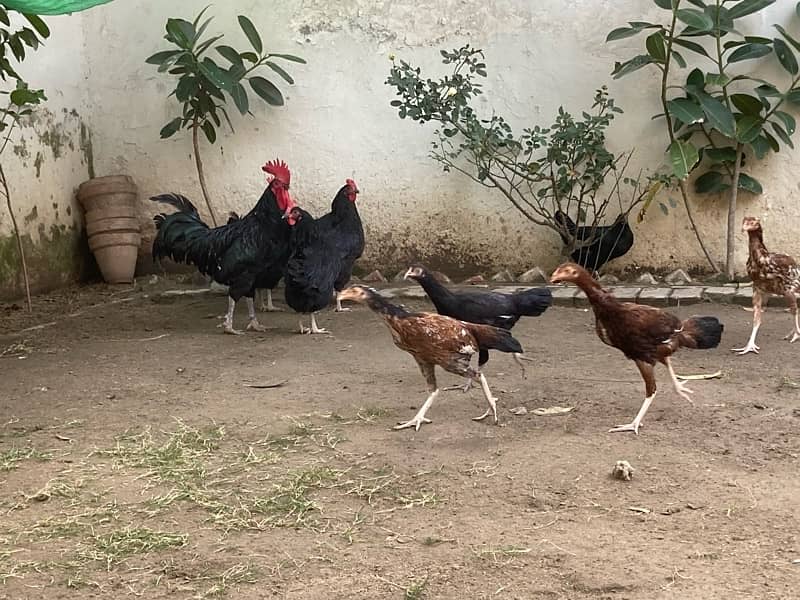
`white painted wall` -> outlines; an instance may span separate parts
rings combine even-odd
[[[1,157],[8,180],[16,218],[26,240],[32,282],[35,289],[50,288],[73,280],[81,268],[80,235],[82,217],[74,198],[74,188],[88,177],[88,158],[82,146],[81,126],[84,121],[86,101],[84,70],[84,32],[82,15],[46,18],[52,32],[44,47],[31,53],[18,70],[33,88],[44,88],[49,100],[12,131],[10,143]],[[0,294],[17,296],[21,291],[21,277],[16,268],[16,261],[5,252],[0,257]],[[13,229],[4,201],[0,207],[0,244],[7,251]]]
[[[616,151],[636,147],[635,169],[653,169],[661,163],[666,142],[662,129],[649,118],[659,110],[656,99],[657,72],[646,69],[615,83],[609,75],[614,62],[640,52],[640,38],[605,45],[606,32],[630,19],[657,19],[662,12],[647,0],[439,0],[390,2],[303,0],[276,2],[237,0],[212,6],[216,19],[209,31],[223,32],[234,46],[246,44],[234,17],[241,12],[250,16],[262,32],[269,49],[305,56],[309,65],[289,65],[298,84],[284,88],[287,104],[280,110],[257,105],[254,118],[235,118],[236,135],[226,133],[214,148],[204,144],[208,179],[219,212],[249,209],[263,188],[260,164],[278,155],[294,170],[293,191],[299,203],[321,214],[346,177],[355,177],[362,191],[359,201],[369,240],[365,264],[396,266],[420,258],[451,268],[523,268],[536,263],[551,267],[559,261],[560,242],[554,234],[524,221],[501,196],[474,185],[457,174],[444,174],[427,156],[434,129],[399,120],[389,104],[394,92],[384,84],[393,54],[441,74],[438,49],[468,43],[485,49],[490,78],[482,101],[518,125],[549,124],[559,104],[577,112],[589,106],[595,88],[607,83],[625,112],[612,128],[611,144]],[[150,54],[168,46],[162,38],[167,16],[192,17],[208,3],[204,0],[119,0],[77,16],[51,21],[56,35],[49,45],[63,62],[46,65],[46,88],[64,90],[64,98],[55,97],[54,113],[77,104],[92,128],[96,175],[125,173],[135,177],[144,198],[164,191],[181,191],[200,202],[189,137],[184,133],[164,142],[157,137],[160,127],[176,114],[177,104],[166,96],[172,82],[143,61]],[[800,214],[795,198],[800,154],[791,151],[772,156],[752,169],[766,189],[760,198],[741,197],[741,212],[765,216],[769,244],[800,256],[800,244],[790,225]],[[633,251],[618,263],[666,268],[704,265],[681,208],[665,216],[655,207],[642,225],[635,225],[637,241]],[[715,256],[722,258],[723,201],[713,198],[695,200],[697,218]],[[752,18],[746,25],[753,32],[769,32],[773,22],[790,23],[793,31],[800,32],[793,1],[781,0],[762,19]],[[157,208],[144,200],[142,222],[152,231],[150,218]],[[741,234],[737,260],[741,269],[747,249]],[[74,55],[83,56],[83,78],[75,69]]]

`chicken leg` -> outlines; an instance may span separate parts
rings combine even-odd
[[[300,324],[300,334],[330,334],[329,330],[318,327],[315,318],[315,313],[311,313],[311,324],[310,328],[304,327],[301,319]]]
[[[656,392],[656,388],[654,372],[654,365],[641,361],[636,360],[636,364],[645,383],[646,392],[646,396],[634,420],[628,424],[615,427],[609,430],[609,432],[633,432],[638,436],[638,431],[642,424],[642,421],[654,399]]]
[[[481,416],[473,418],[474,421],[481,421],[491,414],[493,415],[493,420],[495,425],[498,424],[497,410],[496,406],[497,398],[493,396],[488,386],[488,383],[483,373],[476,372],[474,377],[479,380],[486,400],[489,406],[486,411]]]
[[[784,294],[787,301],[789,311],[794,315],[794,329],[782,339],[788,339],[790,343],[793,343],[800,338],[800,314],[798,314],[797,305],[797,301],[795,295],[791,291]]]
[[[243,332],[236,330],[233,326],[233,319],[236,303],[234,299],[229,296],[228,299],[228,310],[221,325],[223,329],[224,333],[228,334],[237,335],[242,335]]]
[[[254,299],[247,297],[246,300],[248,309],[249,321],[246,327],[247,330],[262,332],[267,331],[267,328],[259,323],[256,316]]]
[[[336,296],[336,305],[335,312],[350,312],[352,308],[344,307],[342,306],[341,301],[338,297],[338,293]]]
[[[676,393],[686,400],[691,404],[694,404],[689,395],[695,393],[687,387],[685,382],[680,381],[673,368],[669,357],[664,359],[664,363],[667,367],[671,377]]]
[[[270,289],[260,291],[261,296],[259,309],[260,308],[261,312],[281,312],[284,310],[273,305],[272,290]],[[264,300],[264,292],[266,292],[266,303]]]
[[[741,348],[735,348],[731,350],[738,355],[743,355],[750,352],[759,353],[760,347],[755,344],[757,333],[760,326],[763,313],[762,303],[763,299],[761,292],[755,287],[753,291],[752,303],[753,307],[753,325],[750,338],[745,346]]]
[[[521,370],[523,379],[527,379],[526,371],[522,361],[535,362],[535,360],[520,353],[513,353],[512,355],[515,361]]]
[[[417,432],[420,429],[421,425],[427,423],[431,423],[432,421],[426,418],[425,415],[427,411],[433,403],[439,393],[439,389],[436,389],[430,393],[426,400],[415,416],[409,421],[397,425],[392,429],[399,430],[414,427]]]

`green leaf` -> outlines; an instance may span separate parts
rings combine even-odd
[[[257,63],[259,60],[259,56],[252,52],[245,52],[240,54],[240,55],[242,59],[247,60],[252,63]]]
[[[703,92],[699,92],[694,94],[702,107],[710,125],[723,135],[730,138],[734,138],[736,134],[736,125],[733,115],[727,107],[718,100]]]
[[[193,27],[197,28],[198,23],[199,25],[200,20],[202,17],[211,6],[212,5],[207,5],[196,17],[192,23]]]
[[[724,74],[714,73],[707,73],[705,80],[707,85],[714,85],[724,87],[730,83],[731,79],[728,75]]]
[[[678,19],[690,27],[700,31],[708,31],[714,27],[714,23],[710,17],[702,11],[695,9],[678,9],[675,13]]]
[[[639,55],[623,63],[615,62],[615,66],[612,74],[614,79],[618,79],[654,62],[653,58],[648,55]]]
[[[674,60],[681,68],[685,68],[687,65],[686,61],[683,57],[678,51],[673,49],[671,52],[671,55]]]
[[[260,55],[263,51],[263,46],[261,38],[257,30],[250,19],[243,15],[238,15],[238,21],[241,28],[245,34],[256,53]]]
[[[263,64],[265,64],[274,71],[280,76],[289,84],[294,84],[293,78],[281,67],[275,63],[271,61],[267,61]]]
[[[711,57],[710,56],[704,47],[698,43],[676,37],[673,37],[672,41],[674,45],[677,45],[707,57]]]
[[[760,115],[763,108],[763,103],[756,97],[751,95],[740,93],[733,94],[729,97],[733,105],[742,113],[748,115]]]
[[[740,142],[746,144],[752,142],[761,132],[763,121],[760,117],[752,115],[740,115],[736,121],[736,139]]]
[[[48,38],[50,35],[50,29],[42,19],[37,15],[33,14],[23,13],[23,15],[27,21],[31,24],[38,34],[43,38]]]
[[[166,27],[167,35],[167,39],[180,47],[180,48],[189,50],[193,47],[196,35],[196,31],[193,24],[182,19],[169,18],[167,22]]]
[[[605,40],[607,42],[609,42],[627,38],[636,35],[642,31],[642,29],[630,27],[620,27],[616,28],[609,32]]]
[[[765,83],[758,86],[753,90],[761,97],[777,97],[781,96],[781,92],[774,86],[771,84]]]
[[[201,127],[209,143],[214,144],[217,138],[217,137],[214,125],[209,121],[207,120],[203,122]]]
[[[716,171],[709,171],[696,179],[694,183],[695,192],[699,194],[712,193],[718,193],[725,190],[730,186],[724,182],[723,175]]]
[[[773,47],[777,57],[784,69],[792,75],[796,75],[798,72],[798,63],[790,47],[782,40],[778,38],[773,40]]]
[[[152,55],[145,60],[146,63],[156,65],[162,65],[165,63],[171,65],[177,57],[184,53],[182,50],[170,50],[166,51],[161,51]]]
[[[677,140],[670,145],[668,150],[673,172],[675,176],[682,180],[686,178],[691,170],[699,160],[699,155],[698,151],[691,143]]]
[[[306,60],[297,56],[288,54],[270,54],[270,57],[275,58],[280,58],[284,60],[301,64],[307,64]]]
[[[645,43],[647,51],[652,58],[659,62],[664,62],[666,58],[666,46],[664,36],[662,32],[658,31],[647,37]]]
[[[224,45],[220,45],[215,48],[217,52],[233,64],[243,64],[243,58],[235,49],[230,46]]]
[[[18,107],[22,107],[31,104],[39,104],[44,98],[44,93],[40,90],[32,90],[25,87],[18,87],[18,88],[10,92],[9,99],[12,104]]]
[[[778,136],[784,143],[791,148],[794,148],[793,144],[789,136],[782,126],[774,122],[771,123],[772,128]]]
[[[161,129],[160,134],[161,139],[165,139],[170,137],[180,130],[183,121],[181,117],[177,117],[171,121]]]
[[[229,74],[218,66],[212,59],[206,57],[198,66],[200,71],[210,83],[217,87],[230,93],[234,84]]]
[[[246,90],[242,84],[237,82],[234,86],[231,95],[237,108],[242,115],[248,114],[249,106],[249,99]]]
[[[800,43],[789,34],[784,28],[777,24],[773,25],[781,34],[796,50],[800,51]]]
[[[260,76],[250,77],[249,82],[251,87],[255,93],[261,97],[264,101],[273,106],[282,106],[284,103],[283,97],[280,91],[276,86],[266,79]]]
[[[794,88],[788,92],[787,92],[786,96],[786,100],[791,103],[800,105],[800,88]]]
[[[759,11],[775,2],[775,0],[743,0],[728,10],[730,18],[735,19],[752,14]]]
[[[209,47],[223,37],[225,35],[217,35],[210,38],[195,48],[194,52],[196,57],[198,57],[204,53]]]
[[[686,87],[687,91],[695,91],[702,92],[705,86],[705,77],[703,73],[699,68],[696,68],[691,71],[687,77],[686,83]]]
[[[704,114],[702,109],[698,104],[687,98],[678,98],[667,102],[667,107],[669,111],[670,115],[687,125],[704,121]]]
[[[727,58],[727,62],[731,63],[763,57],[771,52],[772,48],[765,44],[748,43],[740,46]]]
[[[764,135],[760,135],[750,143],[752,149],[757,159],[760,160],[764,158],[769,152],[771,148],[769,143]]]
[[[750,176],[745,173],[740,173],[739,175],[738,188],[755,194],[761,194],[763,191],[761,184],[757,180]]]
[[[775,111],[774,116],[780,119],[783,123],[788,135],[791,136],[795,133],[796,129],[796,120],[792,115],[782,111]]]
[[[673,8],[673,0],[654,0],[654,3],[660,8],[671,11]]]
[[[726,147],[712,148],[707,148],[704,152],[709,159],[716,163],[726,163],[724,162],[733,163],[736,159],[736,149],[731,146],[724,146]]]
[[[766,138],[771,149],[776,153],[780,151],[780,145],[778,141],[768,132],[764,129],[763,134]]]

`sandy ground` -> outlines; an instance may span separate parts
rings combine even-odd
[[[394,347],[382,322],[362,307],[346,314],[322,313],[319,323],[334,335],[299,336],[294,313],[263,314],[269,332],[226,337],[215,327],[226,303],[222,295],[160,297],[157,286],[133,291],[94,286],[38,298],[35,319],[11,307],[0,307],[0,367],[4,379],[0,404],[0,598],[213,597],[319,599],[344,598],[797,599],[800,573],[798,454],[800,450],[800,347],[780,340],[790,328],[789,314],[770,308],[760,335],[761,354],[735,358],[728,348],[745,343],[752,315],[738,307],[707,304],[678,310],[679,315],[713,314],[726,324],[723,347],[713,351],[681,351],[675,361],[679,373],[724,372],[720,379],[693,382],[694,406],[673,394],[664,368],[657,370],[660,390],[640,436],[606,433],[609,427],[632,420],[644,394],[635,366],[596,338],[590,311],[553,308],[540,318],[523,320],[514,330],[534,362],[525,380],[508,356],[494,354],[485,372],[501,402],[501,426],[469,420],[484,410],[480,391],[443,393],[428,415],[434,420],[418,432],[389,430],[398,419],[409,419],[425,397],[425,385],[412,359]],[[615,461],[625,459],[636,469],[630,483],[609,477]],[[554,406],[575,408],[561,416],[535,416],[533,409]],[[34,324],[52,322],[47,328],[15,333]],[[439,374],[443,385],[459,382],[453,375]],[[519,417],[508,411],[519,406],[530,412]],[[236,324],[244,325],[244,305]]]

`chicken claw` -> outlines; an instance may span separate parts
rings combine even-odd
[[[800,332],[793,330],[793,331],[786,335],[783,339],[785,340],[789,340],[789,343],[793,343],[799,339],[800,339]]]
[[[731,350],[738,355],[744,355],[751,352],[758,354],[760,349],[760,347],[753,343],[748,343],[745,347],[741,348],[735,348]]]
[[[461,385],[455,385],[446,387],[441,390],[443,391],[447,391],[460,390],[464,393],[468,393],[471,389],[473,384],[472,379],[467,379],[465,384]]]
[[[393,427],[393,430],[400,430],[412,427],[418,432],[422,424],[428,424],[432,422],[430,419],[423,417],[416,416],[409,421],[405,422],[401,422],[397,425]]]
[[[259,323],[257,319],[254,318],[249,321],[246,327],[246,330],[251,331],[264,332],[268,330],[267,328]]]
[[[223,331],[225,334],[238,335],[242,335],[245,333],[239,330],[238,330],[233,327],[232,323],[224,322],[222,325]]]
[[[638,430],[642,426],[641,422],[634,421],[628,424],[615,427],[608,430],[608,432],[634,432],[637,436],[639,432]]]

